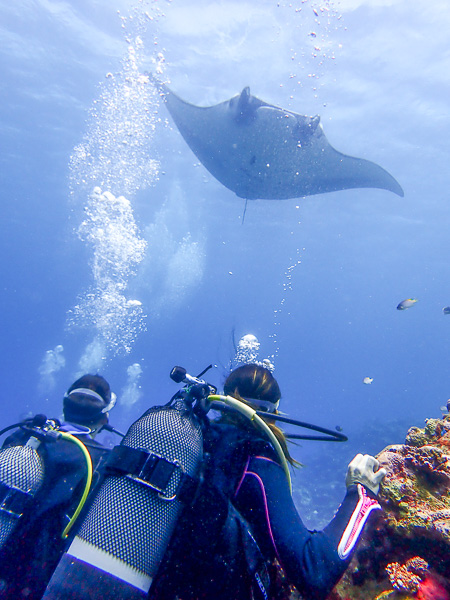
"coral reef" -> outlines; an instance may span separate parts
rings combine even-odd
[[[379,500],[384,510],[371,519],[347,572],[330,595],[329,600],[406,600],[410,599],[429,600],[450,600],[450,415],[446,415],[441,419],[428,419],[423,429],[412,427],[407,433],[405,444],[387,446],[377,457],[381,465],[386,468],[387,474],[380,489]]]
[[[415,594],[419,591],[420,586],[428,572],[428,563],[419,557],[415,557],[406,561],[405,565],[401,565],[397,562],[391,563],[386,566],[386,571],[389,577],[392,588],[408,593],[409,592]]]

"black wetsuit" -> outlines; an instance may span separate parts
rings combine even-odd
[[[375,509],[380,508],[373,495],[359,484],[351,486],[333,519],[322,531],[309,531],[300,518],[293,502],[286,476],[271,445],[252,430],[243,430],[231,425],[213,424],[206,436],[205,448],[212,456],[206,473],[203,494],[195,506],[186,511],[172,557],[162,573],[166,572],[166,581],[177,581],[177,587],[172,596],[167,590],[150,598],[164,598],[232,600],[252,599],[252,582],[248,572],[248,543],[244,541],[242,520],[237,517],[235,510],[244,518],[268,567],[277,559],[290,583],[309,600],[324,600],[348,567],[351,553],[368,516]],[[273,584],[267,596],[273,598],[281,597]]]
[[[39,446],[38,451],[44,463],[45,470],[44,481],[30,508],[20,519],[18,524],[0,552],[0,600],[18,600],[22,598],[29,600],[37,600],[41,598],[66,545],[61,536],[69,518],[73,515],[83,492],[86,479],[86,461],[80,449],[72,442],[61,439],[53,443],[43,443]],[[99,470],[106,457],[109,450],[87,435],[76,435],[87,447],[93,463],[94,471],[93,487],[99,476]],[[18,431],[5,440],[3,448],[25,444],[31,435],[24,431]],[[72,431],[78,427],[68,424],[61,429]]]

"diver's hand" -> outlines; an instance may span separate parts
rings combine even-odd
[[[348,469],[346,480],[346,486],[348,487],[353,484],[360,483],[376,494],[378,493],[380,483],[386,474],[386,469],[382,468],[379,468],[379,461],[370,455],[366,455],[358,454],[350,463]]]

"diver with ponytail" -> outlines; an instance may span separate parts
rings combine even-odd
[[[303,597],[313,600],[324,600],[346,570],[360,535],[371,513],[381,508],[376,498],[380,482],[385,474],[374,457],[358,454],[349,465],[346,481],[347,491],[343,501],[330,523],[321,531],[309,531],[300,518],[292,499],[287,464],[298,465],[288,451],[285,434],[274,423],[281,397],[279,385],[270,371],[260,364],[252,363],[238,367],[229,374],[224,385],[224,396],[210,396],[212,400],[220,399],[247,404],[250,415],[256,411],[270,428],[279,444],[269,443],[267,435],[255,427],[251,418],[233,410],[227,410],[209,424],[205,437],[204,449],[209,459],[204,475],[203,489],[196,504],[183,517],[184,521],[160,577],[161,592],[150,597],[159,600],[180,597],[184,600],[210,599],[221,600],[288,599],[294,586]]]
[[[238,476],[234,477],[232,503],[249,523],[252,533],[268,563],[273,563],[276,559],[281,566],[289,582],[309,598],[324,599],[346,570],[353,550],[366,521],[372,511],[381,508],[376,498],[380,482],[385,474],[374,457],[359,455],[350,463],[346,481],[347,492],[341,505],[330,523],[321,531],[308,531],[298,514],[291,496],[286,477],[273,451],[254,430],[250,432],[247,425],[237,421],[235,416],[227,415],[219,420],[218,426],[225,421],[233,422],[238,435],[245,448],[246,461]],[[281,396],[278,384],[270,371],[258,364],[246,364],[232,371],[225,382],[224,392],[247,403],[259,411],[276,414]],[[285,437],[280,429],[269,420],[268,423],[281,445],[287,460],[291,465],[295,463],[288,451]],[[215,467],[223,473],[230,472],[230,463],[225,461]],[[224,429],[223,434],[225,438],[231,434]],[[359,522],[357,527],[351,525]]]

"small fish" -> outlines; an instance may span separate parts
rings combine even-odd
[[[447,306],[442,309],[442,310],[444,314],[445,315],[449,315],[450,313],[450,306]]]
[[[373,382],[373,378],[368,377],[364,377],[363,382],[364,384],[368,385],[372,383]]]
[[[447,413],[448,411],[447,406],[444,405],[440,407],[440,411],[444,413]]]
[[[417,301],[418,300],[414,298],[410,298],[404,300],[397,305],[397,310],[405,310],[409,308],[414,305]]]

